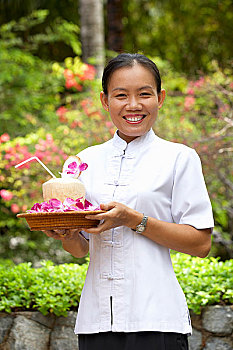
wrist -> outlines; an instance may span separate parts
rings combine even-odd
[[[143,216],[141,222],[137,225],[135,229],[134,228],[130,228],[134,231],[139,234],[142,234],[146,229],[148,218],[149,217],[143,214]]]
[[[63,240],[62,243],[63,248],[72,255],[79,258],[85,256],[88,252],[89,248],[89,244],[87,240],[86,240],[84,236],[77,232],[71,239]]]
[[[65,250],[64,246],[70,246],[75,243],[80,241],[80,239],[81,241],[83,236],[83,240],[84,239],[83,235],[82,237],[79,236],[81,236],[79,232],[77,230],[77,232],[70,234],[72,233],[67,233],[67,235],[66,235],[62,238],[61,239],[63,247]]]
[[[134,211],[132,218],[131,222],[130,220],[130,225],[127,226],[133,230],[136,230],[137,225],[139,225],[140,224],[142,220],[144,215],[142,215],[144,214],[136,211]]]

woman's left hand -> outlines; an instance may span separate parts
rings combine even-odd
[[[149,217],[146,230],[143,232],[143,236],[147,237],[156,243],[171,249],[188,254],[201,257],[201,258],[206,257],[209,252],[211,244],[211,231],[209,228],[205,229],[197,229],[187,224],[183,224],[171,223],[159,220],[155,218]],[[97,227],[84,230],[92,234],[99,234],[104,231],[120,226],[126,226],[133,229],[142,221],[143,214],[136,211],[118,202],[111,202],[107,204],[101,204],[100,207],[102,210],[106,210],[106,212],[100,214],[86,215],[86,218],[91,219],[105,220]]]
[[[130,208],[123,204],[116,202],[111,202],[107,204],[100,204],[101,210],[105,210],[107,212],[103,213],[90,215],[86,215],[85,218],[95,220],[97,219],[103,221],[98,226],[98,227],[86,229],[84,230],[88,233],[94,234],[98,234],[104,231],[117,227],[122,226],[126,226],[131,228],[135,228],[141,221],[144,215]]]

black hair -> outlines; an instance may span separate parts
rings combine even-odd
[[[145,56],[141,54],[122,53],[117,56],[109,61],[105,68],[103,72],[102,81],[102,85],[103,91],[107,96],[108,92],[108,85],[111,75],[118,69],[125,67],[132,67],[136,64],[139,64],[150,70],[153,75],[154,76],[157,88],[157,93],[159,94],[161,90],[161,79],[159,71],[155,63],[151,60]]]

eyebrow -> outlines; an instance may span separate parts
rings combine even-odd
[[[149,89],[147,88],[152,89],[153,89],[153,87],[149,85],[144,85],[146,86],[141,87],[138,89],[137,90],[139,91],[145,89]],[[112,91],[112,92],[115,91],[120,90],[127,91],[127,89],[120,87],[116,87],[118,88],[114,88]]]
[[[149,89],[147,88],[152,89],[153,89],[153,87],[149,85],[146,85],[142,87],[137,90]]]
[[[123,90],[126,91],[127,89],[119,87],[115,88],[111,91]]]

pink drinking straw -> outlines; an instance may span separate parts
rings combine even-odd
[[[43,163],[38,157],[34,156],[16,165],[15,168],[17,168],[28,162],[33,160],[37,160],[45,169],[53,178],[57,178],[56,177]]]

